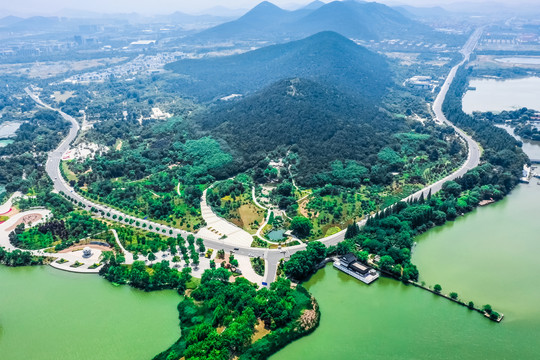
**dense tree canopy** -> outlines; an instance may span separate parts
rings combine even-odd
[[[326,258],[326,247],[322,243],[315,241],[308,243],[306,250],[294,253],[289,260],[285,264],[285,274],[289,277],[300,281],[306,279],[317,270],[318,265]]]
[[[328,169],[331,162],[337,160],[344,161],[345,165],[338,163],[333,164],[334,181],[352,182],[356,176],[366,175],[367,171],[363,166],[351,160],[367,162],[371,165],[369,156],[378,152],[392,141],[392,134],[401,130],[406,130],[404,124],[393,120],[366,100],[345,95],[337,90],[329,88],[308,80],[295,79],[281,81],[258,93],[235,104],[218,108],[202,115],[198,121],[204,129],[210,128],[213,135],[223,139],[241,156],[239,165],[244,168],[248,168],[265,159],[267,153],[281,146],[288,147],[295,145],[300,158],[299,167],[299,181],[306,183],[322,182],[327,179],[313,179],[314,175]]]
[[[312,224],[311,224],[310,220],[302,216],[296,216],[296,217],[292,219],[290,227],[294,235],[298,236],[300,238],[304,238],[309,236],[312,228]]]
[[[66,134],[70,124],[67,122],[55,112],[47,110],[38,110],[27,123],[23,123],[16,132],[12,143],[4,147],[0,148],[0,183],[5,185],[7,192],[11,192],[18,191],[27,192],[31,187],[38,186],[42,187],[47,186],[48,179],[45,173],[45,165],[47,152],[55,148]]]
[[[158,360],[184,357],[186,359],[229,359],[233,355],[240,355],[249,351],[249,359],[263,359],[280,348],[283,341],[287,342],[302,332],[295,323],[303,309],[312,307],[310,298],[306,291],[301,288],[293,290],[288,280],[279,279],[268,288],[258,289],[244,278],[238,278],[233,282],[229,282],[230,273],[224,267],[213,270],[206,270],[203,275],[199,287],[193,291],[191,296],[184,299],[178,306],[183,336],[169,349],[156,357]],[[281,334],[276,338],[259,340],[263,346],[257,342],[252,345],[251,341],[258,318],[274,333]],[[225,326],[224,332],[217,332],[216,327]]]

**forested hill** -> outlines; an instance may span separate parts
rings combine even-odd
[[[307,185],[315,185],[322,174],[330,169],[330,164],[335,161],[357,160],[359,164],[369,167],[377,161],[377,153],[394,139],[391,135],[406,128],[404,124],[394,120],[369,102],[346,95],[335,89],[309,80],[296,78],[280,81],[257,93],[231,105],[217,106],[211,111],[201,115],[198,120],[202,128],[210,130],[213,135],[226,141],[233,151],[242,168],[247,169],[266,157],[270,151],[280,148],[292,149],[298,153],[300,160],[298,164],[298,182]],[[358,165],[358,171],[367,170]]]
[[[373,2],[343,1],[334,1],[327,4],[310,6],[294,11],[287,11],[265,1],[238,19],[203,31],[192,38],[198,41],[215,41],[256,39],[261,40],[281,41],[286,38],[297,39],[323,31],[335,31],[345,36],[365,40],[379,40],[387,38],[410,39],[424,39],[428,37],[438,37],[442,35],[429,27],[406,16],[391,7]]]
[[[194,60],[190,59],[177,61],[166,66],[166,68],[184,76],[174,85],[182,92],[206,101],[234,94],[245,94],[258,90],[274,82],[285,78],[298,77],[312,79],[322,83],[336,86],[342,90],[361,94],[373,98],[380,98],[387,87],[392,85],[389,68],[384,57],[374,53],[342,36],[334,32],[322,32],[304,39],[284,44],[270,46],[242,54],[224,57]]]

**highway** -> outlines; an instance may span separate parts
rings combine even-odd
[[[64,194],[79,203],[83,203],[87,210],[94,208],[98,210],[96,215],[111,219],[113,215],[140,223],[139,228],[161,234],[169,235],[172,230],[172,237],[180,234],[185,237],[190,233],[185,231],[156,223],[148,220],[137,218],[106,206],[95,203],[79,195],[65,181],[60,172],[60,165],[63,154],[68,150],[71,143],[76,139],[80,127],[76,120],[71,116],[42,102],[31,89],[25,88],[26,93],[38,104],[43,107],[57,112],[66,120],[72,124],[69,133],[56,149],[49,154],[46,166],[47,173],[53,182],[55,190]],[[468,157],[466,161],[458,170],[441,180],[417,192],[404,200],[411,198],[417,198],[423,193],[427,194],[431,189],[432,195],[442,189],[443,183],[460,177],[479,164],[481,153],[478,144],[468,135],[447,120],[442,111],[442,104],[459,67],[467,62],[484,29],[480,28],[473,33],[461,51],[464,57],[463,61],[452,68],[433,105],[433,110],[437,120],[453,127],[466,143],[468,147]],[[265,268],[264,283],[269,284],[274,281],[276,272],[280,259],[290,257],[293,253],[305,249],[305,244],[279,249],[266,249],[237,246],[227,242],[193,234],[203,239],[206,247],[217,249],[223,249],[227,252],[233,251],[240,255],[255,257],[263,257],[265,261]],[[344,240],[345,230],[320,240],[327,246],[334,245]],[[365,225],[366,219],[357,223],[361,227]],[[145,229],[141,226],[146,223]],[[100,209],[105,215],[99,213]],[[148,228],[152,226],[152,231]]]

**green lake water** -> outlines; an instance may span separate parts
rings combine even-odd
[[[336,270],[330,265],[316,274],[306,285],[319,302],[322,314],[320,326],[313,334],[290,345],[274,356],[271,360],[300,359],[496,359],[538,359],[540,348],[540,231],[540,224],[537,220],[540,197],[540,186],[535,183],[530,185],[521,185],[505,200],[477,210],[446,225],[432,230],[417,238],[418,244],[413,255],[413,261],[418,267],[423,281],[428,285],[441,284],[444,292],[456,291],[463,300],[471,300],[480,305],[490,303],[495,310],[505,314],[505,319],[498,325],[477,313],[420,289],[384,277],[368,286]]]
[[[173,291],[165,291],[146,293],[124,286],[116,287],[97,275],[75,274],[53,269],[47,266],[18,268],[10,268],[0,265],[0,360],[20,360],[38,359],[42,360],[149,359],[172,344],[180,335],[176,306],[181,298]]]
[[[311,335],[295,342],[273,356],[271,360],[306,359],[491,359],[540,359],[540,220],[540,185],[533,178],[531,184],[521,184],[502,201],[480,208],[441,227],[435,228],[416,238],[417,245],[414,250],[412,260],[418,267],[421,281],[430,286],[441,284],[444,293],[457,292],[462,301],[471,301],[480,306],[488,304],[506,316],[500,324],[490,321],[480,314],[423,290],[384,277],[368,286],[335,269],[330,265],[313,276],[305,285],[318,300],[322,313],[320,327]],[[524,106],[537,108],[540,77],[502,81],[488,80],[470,81],[478,90],[466,93],[463,106],[466,112],[493,110],[497,111]],[[531,158],[537,158],[540,153],[540,142],[524,141],[523,149]],[[513,129],[505,127],[511,134]]]

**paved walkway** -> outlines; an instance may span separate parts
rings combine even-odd
[[[258,201],[256,195],[255,188],[253,185],[252,190],[252,198],[255,205],[265,210],[266,210],[267,213],[264,221],[260,226],[257,231],[255,235],[256,236],[260,239],[264,241],[269,241],[263,237],[262,237],[261,233],[266,225],[268,224],[269,219],[272,212],[272,210],[264,206],[260,203]]]
[[[201,236],[210,237],[219,240],[223,240],[224,243],[235,246],[244,247],[250,247],[253,240],[252,235],[239,227],[216,215],[207,203],[206,199],[207,189],[203,192],[201,200],[201,212],[203,218],[208,225],[200,230],[196,236]]]
[[[30,252],[33,256],[47,256],[55,259],[50,265],[55,268],[67,271],[81,273],[95,273],[99,272],[99,267],[95,269],[89,269],[93,264],[98,263],[101,256],[101,250],[93,249],[92,252],[92,256],[88,258],[83,258],[83,251],[79,250],[66,253],[50,253],[44,252],[44,249],[38,250],[30,250],[20,249],[11,244],[9,240],[9,233],[13,230],[8,230],[11,228],[26,216],[40,215],[41,219],[29,225],[31,226],[35,226],[45,222],[51,217],[51,212],[46,209],[35,209],[16,214],[0,225],[0,247],[2,247],[9,251],[18,250]],[[77,268],[70,267],[77,261],[84,264]],[[56,262],[60,259],[64,259],[67,261],[63,263]]]
[[[5,215],[12,209],[13,205],[13,200],[16,198],[22,197],[24,195],[23,194],[19,192],[15,192],[5,203],[0,205],[0,215]]]
[[[119,239],[117,232],[115,229],[110,229],[111,233],[112,232],[116,242],[120,248],[125,258],[125,263],[128,264],[132,264],[134,260],[133,258],[133,254],[126,250]]]
[[[243,276],[250,281],[255,283],[257,284],[261,284],[263,280],[262,276],[256,274],[251,264],[250,257],[248,256],[239,255],[235,254],[235,258],[238,262],[238,267],[242,272],[242,276]]]
[[[41,219],[30,225],[33,226],[40,224],[46,221],[50,217],[51,213],[49,210],[43,209],[37,209],[19,213],[11,217],[6,221],[0,225],[0,246],[10,251],[18,249],[10,243],[9,238],[9,234],[12,230],[7,230],[12,227],[16,224],[22,219],[26,216],[31,215],[40,215]],[[33,253],[37,255],[37,251],[30,251]]]

